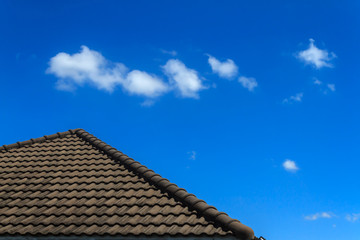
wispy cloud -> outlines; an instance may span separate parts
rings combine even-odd
[[[337,91],[336,90],[335,84],[330,83],[326,84],[323,83],[323,82],[316,78],[314,78],[314,80],[313,84],[319,87],[321,91],[325,94],[326,94],[330,91],[333,92]]]
[[[177,52],[175,50],[167,51],[169,50],[160,49],[160,51],[164,54],[170,55],[174,57],[177,56]]]
[[[327,84],[328,89],[333,92],[337,89],[335,89],[335,84]]]
[[[316,85],[322,85],[322,81],[318,80],[320,79],[314,78],[314,80],[313,84]]]
[[[220,77],[230,79],[236,76],[238,72],[238,68],[234,61],[230,59],[226,59],[228,60],[222,62],[210,55],[208,55],[208,63],[209,63],[211,67],[213,72],[219,75]]]
[[[321,218],[326,218],[328,219],[333,217],[335,215],[330,212],[321,212],[317,213],[310,215],[304,217],[305,221],[306,220],[312,221],[317,220]]]
[[[290,96],[290,97],[283,100],[283,103],[290,103],[301,102],[303,97],[303,93],[301,92],[296,94],[292,96]]]
[[[59,90],[73,91],[79,86],[90,84],[101,90],[112,92],[117,86],[121,86],[124,90],[130,94],[143,96],[152,98],[160,96],[169,90],[168,85],[156,76],[143,71],[135,70],[129,72],[128,68],[123,63],[113,63],[105,59],[99,52],[92,50],[85,46],[82,46],[80,53],[70,54],[62,52],[51,58],[49,63],[49,67],[46,72],[50,74],[53,74],[59,78],[56,85]]]
[[[314,41],[315,43],[314,39],[309,39],[310,43],[308,49],[299,52],[297,55],[298,58],[303,61],[307,64],[311,65],[318,69],[322,68],[323,67],[332,67],[332,64],[329,62],[333,59],[337,57],[336,56],[335,53],[331,52],[330,53],[326,50],[319,49],[319,48],[315,46]]]
[[[238,80],[242,85],[243,87],[248,89],[249,91],[253,91],[256,86],[257,88],[258,84],[255,78],[250,77],[246,77],[242,76],[241,77],[240,76]]]
[[[353,213],[351,214],[347,214],[345,218],[347,221],[351,222],[355,222],[359,220],[360,218],[360,213]]]
[[[182,97],[187,98],[199,98],[198,91],[205,89],[199,76],[197,72],[194,70],[186,67],[184,63],[177,59],[171,59],[162,67],[165,74],[169,77],[171,84],[175,87]]]
[[[287,159],[283,162],[283,166],[286,171],[291,172],[295,172],[299,170],[298,166],[296,165],[295,161],[288,159]]]
[[[189,158],[191,160],[196,160],[196,151],[190,151],[189,154],[190,155]]]

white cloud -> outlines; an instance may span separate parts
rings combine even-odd
[[[322,83],[319,79],[315,78],[314,79],[314,83],[313,81],[314,85],[322,85]]]
[[[160,51],[164,54],[166,54],[170,55],[174,57],[177,55],[177,52],[173,50],[169,51],[168,50],[160,49]]]
[[[354,222],[360,219],[360,213],[354,213],[346,215],[345,219],[348,221],[353,222]]]
[[[184,63],[177,59],[171,59],[163,66],[164,73],[169,77],[170,81],[179,92],[182,97],[193,98],[198,98],[198,92],[206,87],[202,86],[202,82],[196,71],[192,69],[187,68]]]
[[[229,79],[237,75],[238,71],[238,67],[237,66],[234,62],[233,60],[229,59],[223,62],[221,62],[217,59],[214,57],[210,55],[208,55],[208,63],[209,63],[211,67],[213,72],[219,75],[220,77]]]
[[[240,76],[238,80],[242,85],[243,87],[248,89],[249,91],[253,91],[256,86],[257,88],[258,84],[255,78],[250,77],[246,77],[242,76],[241,77]]]
[[[336,91],[335,84],[326,84],[324,83],[323,85],[323,82],[316,78],[314,78],[314,83],[313,81],[314,85],[315,85],[319,87],[323,94],[327,94],[330,92],[328,91],[334,92]]]
[[[168,91],[168,86],[159,78],[157,76],[151,75],[145,72],[137,70],[132,70],[127,76],[123,84],[124,87],[129,93],[138,95],[142,95],[148,97],[156,97]]]
[[[142,71],[134,70],[129,73],[124,64],[120,63],[112,63],[104,58],[99,52],[92,50],[85,46],[82,46],[80,52],[72,55],[62,52],[51,58],[47,72],[53,74],[59,78],[56,85],[59,90],[74,90],[78,86],[82,86],[87,83],[93,85],[99,89],[111,92],[118,86],[120,86],[126,91],[131,94],[153,98],[161,95],[168,91],[168,85],[163,82],[160,78]]]
[[[291,159],[287,159],[283,162],[283,166],[285,170],[291,172],[295,172],[299,170],[298,166],[296,165],[295,161],[289,160]]]
[[[331,65],[330,62],[331,60],[337,56],[332,52],[330,53],[326,50],[322,50],[316,47],[314,43],[315,41],[312,39],[308,40],[310,41],[309,48],[305,50],[298,53],[297,57],[303,61],[307,64],[313,65],[315,68],[319,69],[323,67],[332,67],[332,63]]]
[[[192,160],[196,160],[196,152],[195,151],[191,151],[190,153],[189,151],[190,156],[189,159]]]
[[[330,212],[320,212],[322,213],[317,213],[303,217],[306,219],[304,220],[308,220],[312,221],[316,220],[320,218],[326,218],[328,219],[333,217],[334,215]]]
[[[80,52],[72,55],[62,52],[59,53],[50,59],[49,66],[46,73],[51,73],[58,77],[57,87],[62,90],[70,90],[83,85],[86,83],[90,83],[99,89],[105,90],[111,92],[114,90],[115,86],[121,83],[127,70],[125,66],[121,64],[114,64],[112,67],[103,56],[98,52],[91,50],[87,46],[82,46]]]
[[[329,90],[333,92],[337,89],[335,89],[335,84],[327,84],[328,89],[331,89]]]
[[[293,96],[290,96],[290,97],[283,100],[283,103],[288,103],[301,102],[303,97],[303,93],[301,92],[302,93],[298,93]]]

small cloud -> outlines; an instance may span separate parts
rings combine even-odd
[[[301,51],[297,54],[297,58],[298,58],[307,64],[311,65],[318,69],[322,68],[323,67],[332,67],[332,64],[330,64],[330,61],[335,58],[336,58],[336,55],[332,52],[330,53],[326,50],[322,50],[316,47],[314,43],[314,39],[310,39],[309,42],[310,40],[309,48],[303,51]]]
[[[298,166],[296,165],[295,161],[289,160],[291,159],[286,159],[283,164],[284,169],[289,172],[295,172],[299,170]]]
[[[182,97],[187,98],[199,98],[198,91],[205,89],[199,76],[197,72],[194,70],[186,67],[184,63],[177,59],[170,59],[163,67],[164,73],[168,76],[171,83],[178,91]]]
[[[345,218],[347,221],[351,222],[355,222],[360,219],[360,213],[354,213],[350,214],[347,214]]]
[[[210,55],[208,55],[208,63],[209,63],[211,67],[213,72],[219,75],[220,77],[229,79],[236,76],[238,72],[238,68],[236,64],[235,64],[233,60],[229,59],[223,62],[221,62],[217,59],[214,57]]]
[[[190,156],[189,157],[190,160],[196,160],[196,152],[194,151],[189,152]]]
[[[242,85],[243,87],[248,89],[249,91],[253,91],[256,86],[257,88],[258,84],[255,78],[250,77],[246,77],[242,76],[241,77],[240,76],[238,80]]]
[[[151,75],[145,72],[137,70],[132,70],[126,77],[123,83],[123,87],[131,94],[140,95],[153,98],[161,95],[168,91],[168,86],[161,79],[154,75]]]
[[[322,83],[319,79],[315,78],[314,79],[314,83],[313,81],[314,85],[322,85]]]
[[[334,215],[330,212],[319,212],[321,213],[317,213],[310,215],[304,217],[306,221],[307,220],[312,221],[322,218],[326,218],[328,219],[333,217]]]
[[[300,93],[295,94],[297,95],[291,96],[290,97],[283,100],[283,103],[288,103],[301,102],[303,97],[303,93],[302,92]]]
[[[335,89],[335,84],[327,84],[328,89],[331,89],[329,90],[333,92],[337,89]]]
[[[323,84],[323,82],[316,78],[314,78],[314,85],[318,86],[319,88],[323,93],[323,94],[327,94],[329,91],[334,92],[336,91],[335,84]]]
[[[171,51],[166,50],[162,49],[159,50],[164,54],[170,55],[174,57],[177,56],[177,52],[173,50]]]
[[[145,101],[141,103],[141,106],[146,107],[150,107],[154,105],[155,103],[156,102],[152,99],[146,99]]]

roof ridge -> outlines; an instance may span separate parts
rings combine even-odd
[[[70,130],[62,132],[58,132],[54,134],[50,135],[45,135],[41,137],[37,138],[32,138],[29,140],[13,143],[14,144],[4,145],[0,146],[0,151],[5,150],[7,151],[8,150],[22,147],[26,145],[31,145],[35,143],[41,143],[46,141],[47,140],[53,140],[57,138],[61,138],[70,134],[75,134],[76,130],[77,131],[81,129],[70,129]]]
[[[179,187],[175,184],[157,174],[153,171],[114,148],[82,129],[76,129],[74,130],[69,130],[70,133],[74,133],[79,137],[83,139],[105,153],[112,158],[147,180],[162,190],[170,194],[171,196],[187,205],[189,207],[195,210],[200,214],[202,214],[205,218],[214,222],[225,229],[231,231],[239,238],[245,240],[255,239],[253,230],[239,221],[230,217],[225,212],[220,212],[213,206],[209,205],[203,200],[198,199],[194,194],[190,194],[184,189]]]
[[[209,220],[213,221],[226,230],[230,230],[240,239],[244,240],[257,239],[254,235],[253,229],[243,224],[239,220],[229,217],[225,212],[220,212],[213,206],[209,205],[203,200],[199,199],[193,194],[188,193],[185,189],[179,188],[176,184],[172,183],[167,179],[162,177],[158,174],[114,148],[82,129],[78,128],[62,132],[60,132],[50,135],[45,135],[42,137],[14,143],[12,144],[0,146],[0,151],[20,148],[26,145],[31,145],[35,143],[41,143],[46,141],[64,137],[70,134],[75,135],[86,141],[112,158],[147,180],[163,191],[168,193],[173,197],[186,205],[190,208],[195,210]]]

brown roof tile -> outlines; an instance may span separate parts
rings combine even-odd
[[[0,147],[0,235],[116,235],[129,236],[145,235],[210,236],[235,236],[241,239],[253,239],[254,235],[251,229],[192,195],[120,152],[80,128],[39,138]]]

